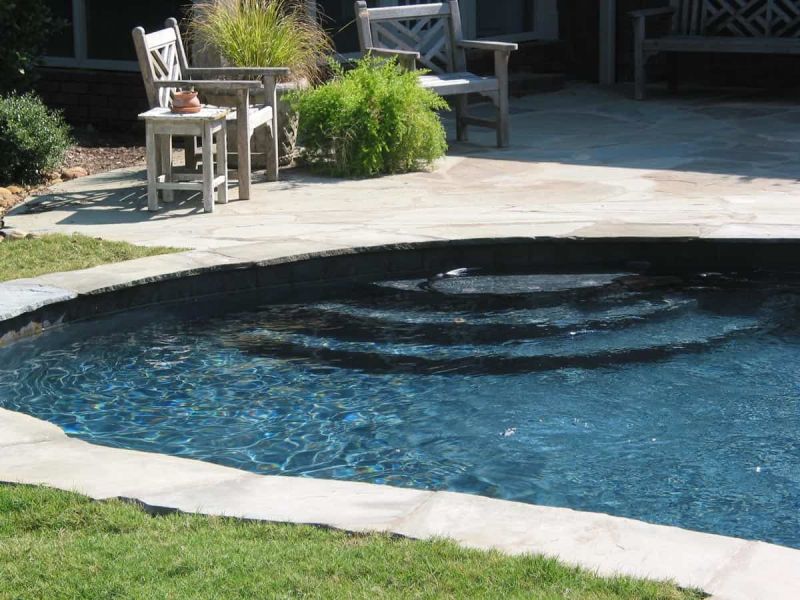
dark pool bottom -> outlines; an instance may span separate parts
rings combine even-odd
[[[174,310],[141,311],[71,326],[0,350],[0,405],[57,423],[72,435],[97,443],[203,459],[266,474],[289,474],[468,492],[520,501],[594,511],[800,547],[800,284],[709,275],[674,278],[604,274],[568,276],[466,276],[376,285],[351,296],[297,305],[270,305],[246,310],[217,306],[219,316],[176,314]]]

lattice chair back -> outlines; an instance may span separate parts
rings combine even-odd
[[[169,105],[171,95],[175,88],[155,86],[155,81],[174,81],[183,79],[184,72],[188,70],[187,60],[177,23],[174,19],[168,19],[167,28],[147,34],[142,27],[135,28],[132,33],[139,64],[142,74],[150,107],[165,107]]]
[[[800,3],[795,0],[672,0],[672,5],[675,9],[674,28],[676,33],[684,35],[696,35],[742,37],[778,37],[795,38],[800,37]]]
[[[464,50],[456,47],[456,43],[462,39],[460,14],[457,0],[451,0],[442,3],[408,4],[400,6],[369,8],[364,0],[359,0],[356,4],[356,19],[362,51],[373,48],[419,52],[419,63],[425,68],[436,74],[466,70],[466,64]]]

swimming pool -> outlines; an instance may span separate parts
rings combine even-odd
[[[294,304],[215,305],[197,310],[162,308],[134,311],[72,325],[0,349],[0,406],[52,421],[72,435],[97,443],[208,460],[266,474],[289,474],[468,492],[528,502],[594,511],[800,547],[800,335],[800,281],[710,273],[678,276],[643,276],[635,273],[497,274],[463,271],[424,279],[378,282],[341,295]]]

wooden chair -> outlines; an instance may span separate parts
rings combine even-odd
[[[151,108],[168,106],[172,92],[176,89],[192,87],[202,94],[217,94],[230,99],[223,105],[234,107],[228,117],[228,130],[235,130],[238,154],[239,198],[244,199],[250,198],[251,176],[250,141],[256,128],[266,127],[269,133],[266,151],[267,159],[267,180],[274,181],[278,179],[278,131],[276,103],[276,77],[288,74],[290,69],[284,67],[266,68],[240,68],[232,67],[210,68],[192,68],[188,66],[187,57],[176,20],[171,18],[166,21],[167,28],[147,34],[141,26],[134,29],[132,34],[149,102]],[[187,165],[193,166],[196,159],[196,138],[191,138],[186,145]],[[161,141],[161,152],[171,152],[171,141],[167,138]],[[256,102],[251,104],[251,93]]]
[[[669,6],[634,11],[630,13],[634,20],[634,47],[635,99],[645,99],[646,65],[650,58],[662,52],[679,53],[729,53],[800,54],[800,3],[794,0],[730,0],[723,2],[716,0],[670,0]],[[652,20],[669,18],[671,21],[668,34],[654,33],[652,28],[648,31],[647,26]],[[670,87],[676,87],[674,68],[670,81]]]
[[[354,3],[361,51],[378,56],[397,57],[400,64],[413,69],[418,62],[431,72],[420,77],[421,85],[444,96],[455,95],[457,140],[466,142],[468,124],[496,129],[497,134],[497,147],[506,147],[509,143],[508,94],[508,61],[511,52],[517,49],[517,44],[492,41],[462,40],[460,11],[457,0],[431,4],[417,4],[369,9],[365,1],[361,0]],[[494,77],[480,76],[467,71],[465,49],[488,51],[494,52]],[[472,92],[489,97],[496,106],[496,118],[492,120],[468,115],[467,96]]]

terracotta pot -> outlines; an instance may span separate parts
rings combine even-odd
[[[177,91],[172,94],[171,110],[173,113],[182,114],[198,113],[202,108],[196,91]]]

